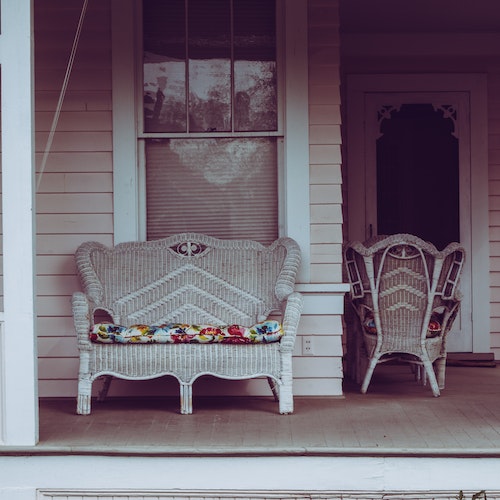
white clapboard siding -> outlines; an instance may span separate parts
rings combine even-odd
[[[53,151],[69,151],[73,152],[90,151],[110,151],[112,144],[111,131],[60,131],[55,134],[52,145]],[[35,136],[35,140],[37,151],[44,151],[48,136],[48,132],[37,132]]]
[[[341,251],[342,235],[342,183],[341,168],[340,101],[338,87],[340,83],[338,37],[338,3],[325,0],[308,2],[309,78],[309,137],[310,197],[310,237],[311,245],[310,282],[315,283],[342,283]],[[300,323],[294,360],[294,390],[295,394],[318,395],[342,395],[342,301],[332,301],[332,310],[320,310],[312,304],[317,299],[306,296],[304,312]],[[302,355],[303,336],[311,337],[314,355],[308,356]]]
[[[56,214],[62,212],[66,214],[76,213],[112,213],[112,197],[107,193],[97,193],[42,193],[37,196],[37,214]]]
[[[61,172],[65,173],[84,172],[109,172],[111,163],[111,151],[97,152],[78,152],[78,154],[65,152],[57,152],[52,150],[47,160],[45,171],[44,175],[48,175]],[[36,164],[40,166],[42,159],[42,152],[36,155]],[[40,188],[39,195],[41,190]]]
[[[56,234],[44,235],[38,235],[37,240],[38,255],[48,255],[65,254],[73,257],[74,252],[80,244],[86,241],[99,241],[107,246],[112,245],[112,235],[110,234],[83,233],[83,234],[60,235]],[[44,272],[41,268],[40,272]]]
[[[62,130],[83,131],[109,131],[111,128],[111,123],[112,119],[111,112],[106,110],[90,111],[83,113],[80,111],[63,111],[59,116],[58,125]],[[53,119],[53,112],[47,111],[45,112],[38,112],[36,116],[36,130],[41,132],[46,131],[50,131]]]
[[[35,2],[35,57],[37,62],[35,76],[36,85],[35,106],[37,183],[37,314],[40,396],[74,396],[78,369],[76,340],[71,309],[71,294],[80,288],[74,262],[74,252],[81,243],[88,240],[97,240],[109,245],[113,242],[111,71],[110,16],[109,1],[90,2],[84,24],[71,75],[49,155],[40,178],[41,164],[59,96],[79,17],[82,3],[53,1]]]
[[[65,96],[62,108],[62,112],[77,111],[85,111],[89,112],[96,111],[107,111],[111,110],[111,96],[108,91],[98,90],[84,90],[80,91],[72,91]],[[38,88],[35,97],[35,108],[41,112],[49,111],[53,113],[59,99],[60,94],[60,90],[48,90],[42,91]]]
[[[67,316],[58,316],[54,317],[48,316],[39,316],[37,319],[37,333],[39,338],[44,337],[70,337],[75,340],[76,334],[74,330],[72,314]]]
[[[69,173],[57,172],[49,172],[45,171],[42,175],[39,190],[40,194],[47,193],[87,193],[92,194],[96,192],[104,192],[112,194],[112,174],[107,172],[91,172],[91,164],[87,168],[90,172],[73,172]]]
[[[336,5],[323,1],[317,1],[309,6],[309,137],[311,221],[311,282],[342,283],[342,273],[341,256],[335,246],[339,246],[343,240],[342,229],[342,189],[341,165],[340,100],[338,89],[340,82],[338,40],[338,12]],[[337,356],[341,356],[341,351],[337,351]]]

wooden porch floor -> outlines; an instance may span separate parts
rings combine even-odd
[[[357,386],[345,381],[345,398],[296,397],[294,415],[279,415],[276,402],[266,397],[238,398],[214,398],[194,397],[194,414],[186,416],[178,413],[178,398],[130,399],[112,399],[94,406],[91,416],[75,416],[75,401],[65,399],[40,401],[40,444],[31,451],[38,453],[71,453],[145,455],[331,455],[482,456],[500,456],[500,368],[448,366],[447,371],[447,386],[440,398],[434,398],[429,387],[416,384],[407,366],[378,366],[367,395],[360,394]]]

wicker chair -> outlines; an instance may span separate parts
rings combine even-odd
[[[466,251],[457,243],[451,243],[443,251],[439,251],[431,244],[411,234],[396,234],[391,236],[375,238],[364,243],[356,242],[348,243],[345,248],[345,264],[351,287],[349,299],[355,310],[368,360],[368,364],[361,387],[361,392],[366,393],[377,364],[396,358],[417,365],[417,373],[423,372],[423,379],[429,380],[434,396],[439,396],[445,384],[446,350],[446,337],[459,310],[460,294],[457,287]]]

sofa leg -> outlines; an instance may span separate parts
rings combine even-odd
[[[293,391],[292,378],[287,378],[282,380],[282,383],[279,387],[279,410],[280,414],[290,414],[294,412]]]
[[[88,378],[80,378],[78,385],[77,410],[77,414],[82,415],[89,415],[91,412],[91,403],[92,381]]]
[[[192,384],[180,383],[180,393],[181,411],[180,409],[181,414],[192,414]]]

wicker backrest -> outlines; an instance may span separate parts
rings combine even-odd
[[[379,349],[388,352],[420,352],[422,343],[426,337],[430,319],[446,301],[455,299],[458,293],[457,287],[465,256],[465,250],[457,243],[452,243],[440,252],[431,244],[413,235],[405,234],[397,234],[365,243],[355,242],[347,245],[345,254],[347,271],[351,285],[351,299],[363,323],[372,316],[379,335]],[[443,327],[451,326],[453,318],[442,317]]]
[[[248,326],[264,319],[273,311],[279,310],[283,299],[294,290],[295,278],[300,260],[300,250],[295,241],[289,238],[280,238],[268,247],[251,240],[223,240],[196,233],[183,233],[156,241],[123,243],[110,248],[96,242],[86,242],[79,247],[76,253],[77,268],[83,288],[93,302],[94,310],[103,310],[110,314],[114,322],[127,325],[140,323],[157,324],[168,322],[206,324],[239,324]]]

